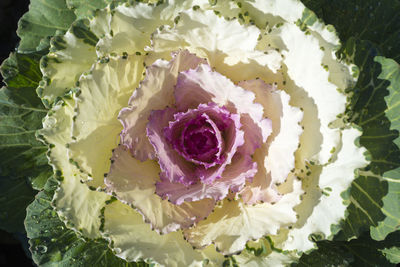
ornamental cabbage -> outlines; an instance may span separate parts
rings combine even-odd
[[[286,266],[317,248],[317,240],[331,240],[343,229],[345,220],[349,215],[349,189],[360,173],[368,171],[371,155],[359,140],[363,129],[348,117],[353,95],[348,91],[356,85],[359,69],[352,62],[339,57],[341,44],[334,28],[325,24],[300,2],[295,0],[209,1],[203,0],[177,1],[114,3],[72,23],[67,31],[52,38],[49,51],[41,60],[42,80],[36,90],[48,112],[37,135],[49,148],[47,156],[57,182],[51,196],[51,205],[66,227],[85,240],[106,240],[113,253],[124,262],[143,262],[166,266],[219,266],[229,263],[244,266]]]
[[[298,2],[285,9],[277,3],[251,2],[232,8],[229,1],[211,6],[207,1],[195,3],[168,3],[152,6],[147,4],[121,5],[98,12],[88,23],[86,31],[100,40],[93,47],[70,31],[58,42],[64,43],[65,49],[52,51],[46,58],[47,66],[41,70],[49,82],[39,89],[43,99],[54,105],[53,112],[46,117],[42,134],[47,143],[52,144],[50,161],[64,178],[52,201],[60,215],[89,237],[103,236],[111,241],[116,255],[130,261],[149,258],[161,265],[186,265],[207,260],[211,263],[221,262],[223,255],[231,255],[243,251],[248,241],[270,236],[277,247],[286,251],[307,251],[315,247],[308,236],[317,233],[328,238],[333,235],[331,225],[338,224],[345,214],[346,205],[339,195],[351,185],[356,168],[365,167],[364,149],[354,144],[361,133],[350,124],[331,125],[345,109],[346,95],[342,93],[354,80],[349,66],[336,60],[334,52],[339,42],[334,33],[318,23],[307,33],[294,23],[301,18],[304,8]],[[253,9],[285,18],[263,29],[255,25],[265,25],[267,16],[252,15]],[[248,9],[249,15],[241,20],[224,19],[223,10],[230,10],[237,19],[242,9]],[[104,228],[100,231],[99,214],[110,194],[118,200],[104,207]],[[56,99],[69,91],[70,86],[76,88],[70,100]],[[247,22],[254,18],[253,26]]]

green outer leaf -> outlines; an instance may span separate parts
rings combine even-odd
[[[5,82],[9,87],[18,88],[28,88],[26,87],[36,88],[42,76],[39,67],[38,63],[41,57],[48,52],[44,50],[36,53],[25,54],[15,53],[10,54],[10,57],[6,59],[3,63],[1,67],[1,72]]]
[[[292,264],[292,266],[304,267],[317,266],[349,266],[354,260],[352,253],[340,246],[331,242],[318,242],[318,249],[313,251],[309,254],[303,254],[298,263],[296,264]]]
[[[83,18],[88,18],[93,16],[95,10],[105,8],[108,4],[112,3],[125,2],[122,0],[93,0],[89,1],[85,0],[66,0],[67,6],[74,11],[78,19]]]
[[[396,264],[400,263],[400,247],[393,247],[389,248],[386,248],[380,251],[382,251],[382,252],[391,263],[395,263]]]
[[[8,177],[0,176],[0,228],[10,232],[25,232],[25,229],[23,223],[26,213],[25,211],[27,206],[32,202],[36,193],[31,187],[25,178],[12,178]]]
[[[354,266],[377,267],[386,267],[396,266],[396,265],[388,261],[383,254],[388,253],[386,254],[395,253],[390,255],[393,262],[398,256],[397,252],[392,249],[386,249],[389,248],[398,247],[400,244],[400,232],[398,231],[391,234],[383,241],[379,242],[371,239],[367,233],[366,233],[357,239],[347,242],[341,241],[321,241],[317,242],[318,250],[314,250],[309,254],[304,254],[300,259],[298,264],[292,264],[299,267],[320,266]]]
[[[95,10],[104,8],[109,4],[121,2],[125,2],[120,0],[92,0],[88,1],[76,0],[31,0],[29,11],[19,20],[17,33],[21,40],[17,50],[20,52],[31,52],[43,49],[48,47],[51,37],[56,36],[63,35],[76,19],[90,18],[94,14]]]
[[[393,162],[397,162],[400,158],[400,152],[397,146],[392,142],[397,134],[390,130],[390,122],[386,117],[384,112],[387,107],[384,98],[387,94],[387,87],[388,83],[377,79],[381,69],[380,65],[373,60],[376,55],[380,53],[372,43],[368,41],[362,41],[351,39],[346,43],[342,52],[351,57],[358,66],[360,70],[359,78],[355,87],[349,91],[353,94],[346,113],[350,121],[362,127],[363,133],[360,139],[360,144],[368,149],[369,154],[369,158],[371,162],[363,171],[359,171],[361,175],[353,182],[349,195],[344,197],[351,202],[347,210],[348,216],[342,225],[342,232],[335,238],[343,240],[358,236],[364,231],[368,231],[370,226],[377,226],[379,221],[383,220],[385,216],[381,210],[383,205],[382,198],[387,194],[388,190],[387,182],[381,177],[384,172],[394,168]],[[350,51],[355,51],[351,56]]]
[[[40,192],[33,203],[28,206],[25,224],[33,259],[35,263],[41,266],[113,266],[123,266],[127,267],[132,266],[149,266],[144,263],[129,263],[115,256],[108,246],[106,241],[102,239],[92,240],[87,240],[80,236],[74,231],[67,228],[65,224],[61,221],[51,204],[54,192],[59,183],[54,179],[50,178],[47,183],[44,191]]]
[[[65,33],[71,24],[76,18],[74,12],[68,9],[64,0],[32,0],[28,12],[19,20],[17,33],[21,40],[18,49],[19,52],[29,52],[36,51],[39,45],[43,46],[48,44],[48,37]]]
[[[379,222],[378,226],[371,229],[371,236],[376,240],[383,240],[389,233],[399,229],[400,225],[400,167],[384,173],[383,178],[388,182],[388,194],[383,199],[383,212],[387,217],[381,222]],[[390,94],[384,98],[388,107],[385,113],[391,123],[390,129],[398,132],[400,129],[400,122],[399,118],[400,110],[400,65],[393,60],[382,57],[375,57],[375,61],[380,63],[382,66],[382,71],[378,78],[384,80],[390,81],[390,85],[388,88]],[[400,138],[398,136],[393,142],[398,146],[400,146]]]
[[[42,127],[42,119],[48,111],[42,106],[40,99],[36,96],[35,89],[41,79],[38,60],[48,51],[42,51],[29,54],[14,53],[1,65],[1,71],[5,82],[9,87],[0,89],[0,179],[0,227],[11,232],[19,231],[24,233],[23,222],[26,207],[33,199],[36,192],[32,188],[40,190],[46,181],[52,174],[52,169],[48,166],[46,155],[47,147],[37,140],[35,136],[36,131]]]
[[[332,24],[338,33],[341,40],[345,42],[352,37],[362,40],[368,40],[378,46],[384,56],[395,59],[398,63],[400,59],[400,16],[397,15],[400,13],[400,1],[386,0],[356,0],[352,1],[344,0],[301,0],[305,5],[316,13],[318,17],[322,19],[328,24]]]
[[[391,129],[400,130],[400,106],[400,66],[395,60],[379,56],[374,58],[374,60],[382,65],[382,71],[378,78],[383,80],[387,80],[390,82],[390,86],[388,87],[389,95],[384,98],[386,102],[388,107],[385,113],[391,123]],[[393,141],[400,147],[400,137],[399,137]]]
[[[380,63],[382,66],[382,73],[378,76],[379,79],[387,80],[390,82],[390,86],[388,88],[390,94],[384,98],[386,102],[388,107],[385,111],[386,115],[390,121],[391,125],[391,129],[400,130],[400,121],[399,116],[400,104],[400,65],[395,61],[393,59],[381,57],[375,57],[375,61]],[[394,141],[397,146],[400,146],[400,136],[394,140]]]
[[[4,176],[17,178],[22,177],[33,179],[39,178],[43,182],[35,181],[35,187],[40,189],[40,184],[44,184],[44,180],[51,176],[52,172],[50,166],[48,166],[46,155],[47,147],[37,140],[35,134],[37,130],[42,128],[42,118],[48,113],[37,96],[35,90],[41,79],[38,60],[47,51],[43,51],[28,54],[13,54],[4,63],[1,67],[1,71],[8,86],[0,89],[0,157],[1,175]]]

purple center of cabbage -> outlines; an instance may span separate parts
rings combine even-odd
[[[178,113],[174,115],[174,120],[169,122],[169,126],[164,128],[164,135],[171,146],[183,157],[188,161],[207,169],[223,162],[225,158],[223,152],[225,144],[224,139],[224,131],[231,123],[230,115],[228,111],[223,108],[219,108],[214,104],[202,105],[197,109],[191,110],[184,113]]]
[[[218,142],[215,131],[208,122],[207,122],[202,114],[196,118],[189,121],[186,126],[182,133],[182,144],[177,148],[184,150],[179,152],[186,154],[193,159],[204,162],[208,162],[212,161],[215,155],[218,151]]]

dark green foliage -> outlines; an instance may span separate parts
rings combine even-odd
[[[11,232],[24,231],[22,222],[25,216],[25,210],[27,206],[33,199],[36,192],[31,188],[41,189],[46,181],[52,174],[52,168],[48,165],[46,155],[47,147],[36,139],[36,131],[42,127],[42,118],[46,115],[47,111],[42,105],[40,100],[36,95],[35,89],[41,79],[38,60],[46,51],[27,54],[14,53],[2,64],[1,71],[7,86],[0,89],[0,201],[0,227]]]
[[[360,266],[371,267],[392,267],[396,266],[394,263],[388,262],[384,255],[382,254],[382,250],[389,248],[400,246],[400,232],[394,232],[388,236],[385,240],[379,242],[371,239],[367,233],[366,233],[357,239],[347,242],[341,241],[323,241],[317,242],[318,246],[318,250],[314,250],[310,254],[302,256],[298,264],[293,264],[293,266],[303,267],[316,266],[321,267],[348,266],[352,266],[356,267]]]
[[[354,0],[350,1],[342,0],[301,0],[305,5],[316,13],[316,15],[320,18],[327,24],[332,24],[338,33],[341,40],[346,41],[352,37],[362,40],[367,40],[379,47],[385,57],[388,57],[400,62],[400,1],[396,0]]]

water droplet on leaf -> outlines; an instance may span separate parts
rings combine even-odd
[[[47,251],[47,247],[43,245],[39,245],[35,247],[34,250],[39,253],[46,253]]]

